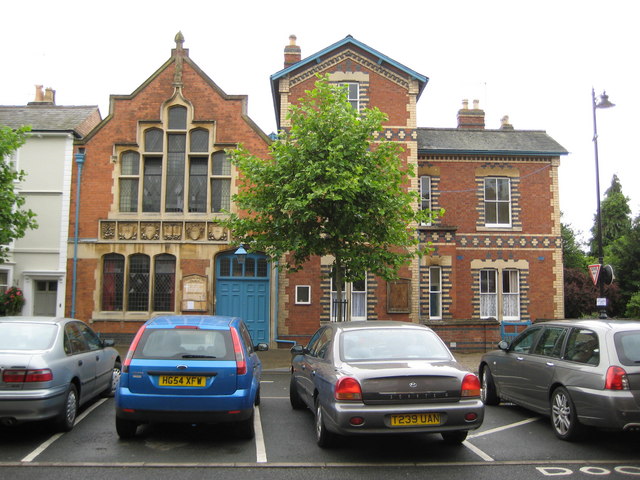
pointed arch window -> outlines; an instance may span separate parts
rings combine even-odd
[[[150,260],[148,256],[143,254],[135,254],[130,256],[128,278],[128,284],[127,288],[128,300],[127,310],[132,311],[147,311],[149,308],[149,291],[150,269]]]
[[[175,267],[176,263],[174,255],[162,254],[155,257],[154,280],[153,311],[173,311],[175,302]]]
[[[114,253],[103,256],[102,294],[102,310],[107,311],[122,311],[123,307],[124,277],[124,267],[125,261],[124,256]]]

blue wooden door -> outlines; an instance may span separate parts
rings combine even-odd
[[[241,317],[245,322],[254,342],[269,342],[269,294],[270,270],[266,256],[259,254],[248,254],[244,262],[240,262],[233,252],[221,255],[216,258],[216,314]]]

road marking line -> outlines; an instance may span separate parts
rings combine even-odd
[[[474,445],[467,441],[463,441],[463,445],[484,460],[488,462],[493,462],[494,460],[493,458],[484,452]]]
[[[267,463],[266,449],[262,427],[261,422],[260,411],[258,406],[255,407],[254,428],[255,432],[256,454],[256,463]]]
[[[469,439],[476,438],[495,433],[509,429],[517,427],[530,423],[534,422],[542,418],[541,416],[538,416],[527,419],[511,424],[484,431],[474,434],[468,436]]]
[[[62,436],[63,436],[65,432],[61,432],[53,435],[47,440],[34,450],[22,459],[21,462],[26,463],[32,462],[35,458],[43,452],[51,445]],[[94,410],[108,399],[105,398],[101,399],[82,413],[81,415],[77,417],[74,423],[74,426],[80,422]]]

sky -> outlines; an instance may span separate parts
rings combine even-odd
[[[601,197],[617,174],[635,219],[640,213],[640,149],[635,145],[633,131],[640,101],[636,87],[640,65],[637,56],[640,37],[634,0],[517,0],[405,0],[401,2],[369,0],[365,2],[288,0],[182,0],[111,0],[107,2],[29,0],[3,3],[0,36],[3,61],[0,70],[0,105],[24,105],[34,99],[36,84],[56,90],[56,105],[98,105],[103,118],[109,114],[109,95],[130,94],[169,58],[176,32],[182,31],[191,58],[226,94],[248,96],[248,114],[267,134],[276,130],[269,76],[283,69],[283,51],[291,34],[295,34],[304,59],[349,35],[430,79],[418,103],[418,127],[455,128],[463,99],[478,99],[485,112],[486,129],[497,129],[504,114],[516,130],[544,130],[568,151],[559,168],[562,222],[569,225],[583,241],[589,239],[597,204],[592,99],[592,87],[599,96],[605,89],[615,108],[597,110],[597,122]]]

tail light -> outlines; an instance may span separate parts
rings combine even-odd
[[[362,400],[362,392],[361,387],[358,381],[351,377],[343,377],[338,380],[335,389],[335,393],[334,395],[336,400],[340,400],[355,401]]]
[[[469,373],[465,376],[462,382],[460,397],[480,397],[481,386],[479,378],[474,374]]]
[[[32,370],[14,369],[8,369],[3,372],[2,379],[4,383],[21,383],[44,382],[50,381],[54,378],[50,369],[36,369]]]
[[[125,358],[124,362],[122,366],[122,373],[128,373],[130,364],[134,353],[143,334],[145,329],[144,325],[138,331],[132,342]]]
[[[247,365],[243,349],[241,344],[239,335],[236,328],[232,327],[231,332],[232,337],[235,356],[237,367],[237,375],[243,375],[247,373]]]
[[[629,383],[627,375],[625,370],[618,366],[610,366],[607,371],[606,375],[605,384],[605,390],[629,390]]]

